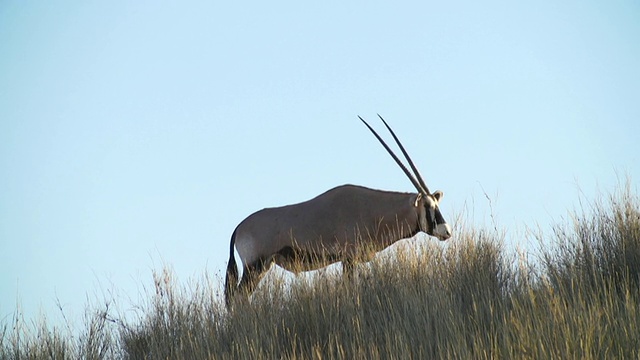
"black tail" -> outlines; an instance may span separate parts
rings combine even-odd
[[[226,273],[225,290],[225,300],[227,308],[228,308],[232,298],[237,286],[238,278],[238,271],[234,255],[234,248],[235,242],[236,232],[235,229],[232,235],[230,243],[230,255],[229,259]]]

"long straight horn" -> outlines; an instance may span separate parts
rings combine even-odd
[[[426,192],[426,194],[430,194],[429,190],[424,181],[417,168],[414,164],[407,152],[397,137],[394,132],[384,119],[378,114],[379,119],[380,118],[391,134],[408,162],[416,177],[421,186]]]
[[[368,128],[374,135],[383,146],[396,162],[404,172],[409,179],[417,190],[421,193],[429,194],[426,188],[422,187],[420,183],[415,179],[411,173],[384,141],[378,134],[362,117],[358,116],[358,117]]]

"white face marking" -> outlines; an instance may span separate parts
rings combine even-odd
[[[427,196],[427,206],[429,210],[429,214],[433,224],[435,224],[433,231],[433,236],[437,237],[440,240],[446,240],[451,237],[452,232],[450,226],[446,223],[436,224],[436,216],[435,212],[437,207],[438,207],[439,201],[442,197],[442,191],[437,191],[431,196]]]
[[[437,224],[435,227],[434,232],[434,236],[435,236],[440,240],[446,240],[451,237],[451,230],[450,226],[446,223],[442,223],[444,224]]]

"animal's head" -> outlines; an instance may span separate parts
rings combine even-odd
[[[418,191],[418,195],[414,204],[417,208],[419,221],[420,230],[441,240],[446,240],[451,237],[452,232],[450,227],[443,218],[439,208],[439,203],[444,194],[439,190],[433,193],[430,192],[419,172],[403,146],[391,128],[382,117],[378,115],[393,137],[413,171],[413,175],[371,126],[363,119],[359,117],[362,122],[367,126],[408,177]]]
[[[418,214],[420,230],[443,241],[451,237],[452,232],[450,227],[446,222],[439,208],[439,202],[443,196],[443,191],[438,190],[431,194],[427,194],[419,193],[416,200],[415,205],[418,209]]]

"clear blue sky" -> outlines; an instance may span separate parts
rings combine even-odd
[[[42,312],[54,317],[56,296],[69,317],[81,316],[87,299],[114,290],[136,301],[143,286],[151,286],[151,271],[170,264],[182,281],[206,272],[220,277],[226,264],[230,234],[242,219],[258,209],[304,201],[338,184],[353,183],[387,190],[414,191],[410,183],[356,117],[360,114],[381,130],[375,114],[380,113],[390,122],[413,155],[430,188],[446,192],[441,208],[449,219],[467,209],[475,221],[485,222],[489,206],[482,189],[493,198],[493,210],[501,225],[515,231],[558,220],[576,205],[581,190],[588,199],[613,188],[619,176],[630,175],[634,184],[640,181],[640,6],[637,1],[435,2],[256,2],[159,2],[8,1],[0,3],[0,320],[11,318],[18,302],[27,318]]]

